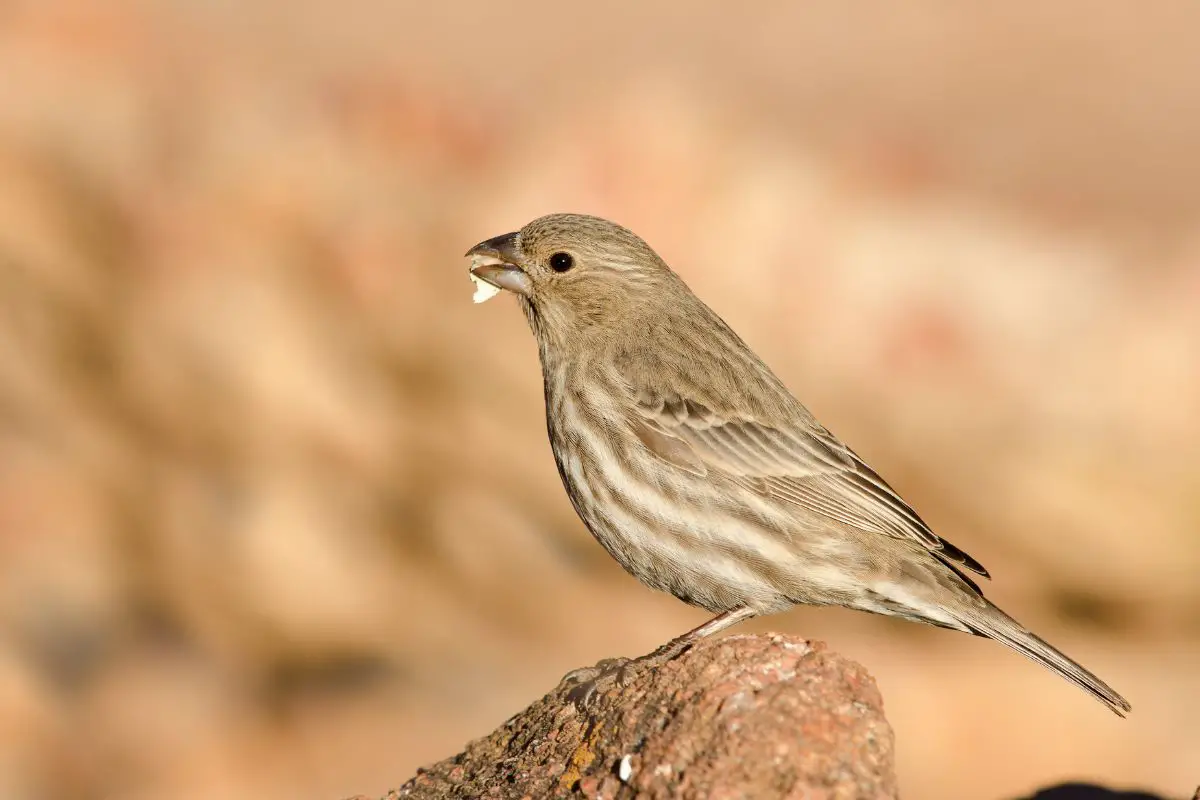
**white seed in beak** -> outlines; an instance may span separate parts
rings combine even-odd
[[[473,300],[475,304],[483,303],[501,293],[500,288],[476,276],[472,271],[468,273],[475,286]],[[483,265],[500,263],[496,258],[484,255],[476,255],[471,258],[470,269]]]
[[[498,287],[481,279],[472,273],[468,274],[475,286],[475,290],[473,296],[473,302],[477,304],[485,302],[499,294],[501,291]]]

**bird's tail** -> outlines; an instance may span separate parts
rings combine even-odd
[[[1085,690],[1110,708],[1113,712],[1122,717],[1131,710],[1130,703],[1101,679],[1025,628],[998,608],[985,600],[986,608],[974,607],[970,613],[955,616],[974,633],[996,640],[1051,670]]]

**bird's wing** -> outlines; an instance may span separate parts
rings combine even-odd
[[[801,415],[789,425],[774,425],[727,412],[717,412],[700,402],[669,392],[630,387],[633,401],[628,421],[639,439],[653,453],[668,462],[702,476],[716,469],[758,494],[794,504],[814,514],[855,529],[916,541],[945,561],[988,577],[984,567],[965,553],[932,532],[911,507],[869,466],[808,414]]]

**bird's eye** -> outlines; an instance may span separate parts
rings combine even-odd
[[[562,273],[572,268],[574,264],[574,259],[569,253],[563,252],[557,252],[550,256],[549,263],[550,267],[556,272]]]

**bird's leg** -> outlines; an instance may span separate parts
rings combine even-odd
[[[643,661],[665,663],[679,656],[701,639],[715,634],[756,615],[757,611],[748,607],[743,607],[721,613],[712,619],[672,640],[650,653],[635,659],[635,661]]]
[[[606,659],[591,667],[575,670],[564,677],[564,682],[575,684],[567,695],[577,707],[586,707],[598,691],[614,687],[620,688],[629,684],[637,672],[645,668],[657,668],[681,655],[700,639],[710,636],[756,615],[756,611],[748,606],[725,611],[701,625],[668,642],[650,653],[631,659],[624,658]]]

